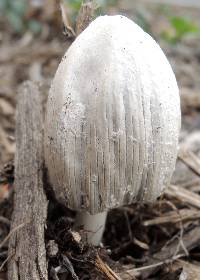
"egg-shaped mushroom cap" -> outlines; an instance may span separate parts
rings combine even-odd
[[[50,180],[57,199],[68,207],[79,210],[84,209],[93,214],[118,206],[136,201],[153,201],[159,196],[170,182],[171,176],[175,166],[180,126],[180,101],[178,88],[174,74],[168,61],[157,43],[135,23],[123,16],[102,16],[93,21],[75,40],[65,54],[58,68],[50,90],[47,106],[45,125],[45,160]]]

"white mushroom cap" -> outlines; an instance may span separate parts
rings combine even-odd
[[[52,84],[48,100],[45,125],[45,158],[50,180],[57,199],[68,207],[79,210],[83,208],[93,214],[127,203],[135,201],[153,201],[162,193],[165,186],[169,185],[172,173],[175,166],[180,126],[180,104],[178,88],[174,74],[168,61],[157,43],[135,23],[125,17],[119,16],[102,16],[93,21],[75,40],[64,56],[59,66]]]

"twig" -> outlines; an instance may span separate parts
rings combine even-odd
[[[182,210],[179,210],[180,215],[176,213],[174,212],[176,211],[169,212],[165,215],[160,217],[152,218],[154,219],[144,221],[143,224],[144,226],[148,226],[164,224],[172,223],[176,223],[181,222],[179,221],[186,222],[192,220],[196,220],[200,218],[200,214],[198,210],[184,209],[180,209]]]
[[[80,9],[77,19],[76,24],[76,34],[79,35],[89,24],[91,22],[94,15],[95,7],[94,2],[91,0],[89,1],[83,1],[83,2]]]
[[[155,264],[155,260],[160,260],[159,263],[164,262],[164,264],[166,260],[173,259],[174,257],[175,249],[176,247],[177,249],[177,243],[176,238],[172,243],[167,246],[165,246],[158,252],[153,255],[149,260],[146,265],[147,266],[150,268],[142,274],[145,279],[154,271],[154,267],[149,267]],[[199,244],[200,240],[200,228],[198,227],[196,227],[184,233],[183,234],[182,239],[184,246],[188,252],[198,244]],[[185,251],[181,245],[181,247],[179,246],[178,250],[177,255],[186,256]]]
[[[131,228],[128,216],[127,211],[124,210],[123,212],[126,220],[129,234],[130,241],[133,241],[133,237]]]
[[[2,216],[0,216],[0,222],[5,224],[9,226],[10,226],[10,222],[11,224],[10,220]]]
[[[170,185],[165,191],[165,194],[171,197],[174,197],[179,200],[185,203],[187,203],[194,207],[199,209],[200,207],[200,196],[191,191],[185,189],[185,188],[178,186],[174,185]]]
[[[183,148],[184,147],[180,148],[178,155],[179,159],[185,163],[193,172],[200,176],[200,160],[193,152]]]
[[[96,258],[95,263],[96,268],[100,271],[106,276],[107,276],[107,279],[112,280],[121,280],[121,279],[107,264],[103,262],[101,258],[100,258],[98,254],[97,254]]]
[[[153,265],[144,266],[139,268],[135,268],[132,270],[128,270],[128,272],[139,272],[141,271],[150,269],[155,268],[161,266],[165,264],[169,264],[176,260],[186,256],[185,254],[181,254],[177,255],[169,259],[167,259],[163,261],[157,263],[151,264]]]
[[[176,212],[179,217],[179,226],[180,230],[179,237],[179,241],[177,245],[176,249],[173,255],[174,257],[177,253],[178,255],[178,253],[180,249],[180,245],[187,256],[189,255],[189,254],[184,244],[183,239],[183,232],[184,232],[183,228],[182,217],[179,210],[176,206],[175,204],[174,204],[170,201],[165,201],[165,203],[171,207],[175,212],[176,210]]]
[[[60,4],[60,8],[62,20],[64,28],[64,35],[65,35],[70,38],[72,38],[76,37],[76,34],[72,27],[70,26],[69,21],[67,15],[67,14],[63,1],[60,1],[59,6]]]
[[[4,245],[15,232],[20,229],[24,227],[27,223],[28,222],[24,223],[23,223],[19,225],[12,229],[2,242],[0,245],[0,250]]]
[[[9,260],[10,259],[14,256],[14,253],[11,254],[7,256],[7,257],[2,263],[0,267],[0,273],[5,265]]]

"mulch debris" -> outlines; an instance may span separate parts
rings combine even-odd
[[[101,246],[97,249],[82,242],[80,233],[73,230],[75,212],[65,208],[54,200],[50,193],[49,198],[48,215],[45,238],[47,253],[49,280],[66,279],[90,279],[129,280],[133,279],[194,280],[200,279],[200,162],[200,82],[199,78],[200,68],[200,52],[198,40],[192,39],[183,41],[176,46],[162,45],[173,67],[180,87],[182,111],[183,115],[180,139],[180,150],[175,172],[170,187],[157,202],[151,205],[141,204],[134,204],[111,210],[108,215],[106,227]],[[0,44],[0,81],[1,85],[0,94],[0,220],[0,279],[6,279],[6,265],[8,258],[7,251],[9,230],[12,216],[14,185],[14,168],[13,161],[15,150],[15,140],[14,136],[15,122],[15,109],[17,97],[17,89],[23,80],[30,79],[38,82],[44,93],[45,101],[53,75],[64,52],[70,44],[63,35],[58,38],[54,30],[53,36],[48,22],[53,15],[48,13],[47,19],[42,19],[47,29],[39,38],[35,38],[28,32],[20,38],[6,32],[6,28],[1,32],[4,39]],[[58,28],[58,19],[56,15],[56,24],[54,29]]]

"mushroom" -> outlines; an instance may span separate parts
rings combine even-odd
[[[76,226],[82,225],[85,230],[88,242],[95,245],[99,244],[104,228],[107,211],[112,208],[138,201],[147,202],[154,201],[169,184],[175,165],[177,155],[178,139],[180,127],[180,101],[178,88],[174,74],[167,59],[157,43],[135,23],[123,16],[118,15],[114,16],[101,16],[94,20],[75,40],[65,54],[58,68],[50,90],[47,105],[45,125],[45,160],[50,180],[57,199],[66,206],[78,211]]]

